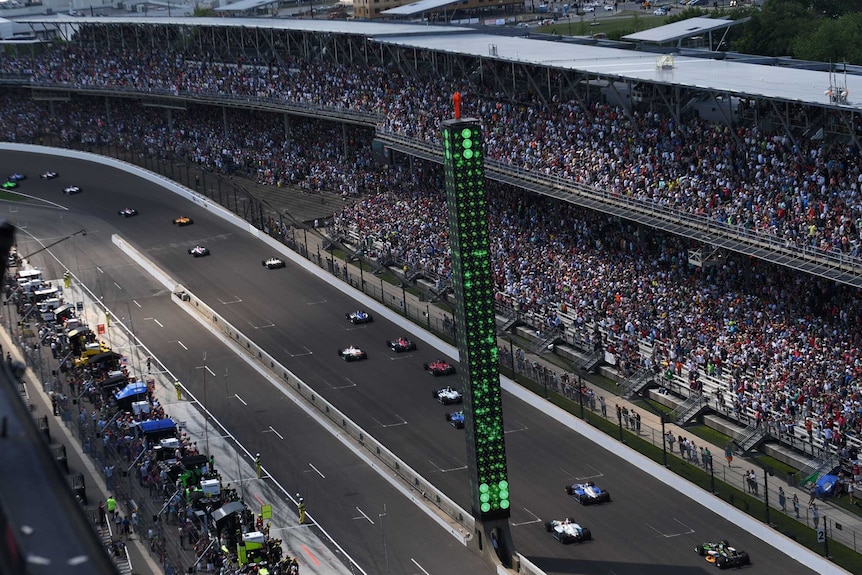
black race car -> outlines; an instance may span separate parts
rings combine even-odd
[[[198,257],[202,257],[210,255],[209,249],[203,246],[198,245],[194,247],[189,249],[188,253],[196,258]]]
[[[262,265],[268,269],[275,269],[287,267],[284,261],[278,258],[273,257],[262,261]]]
[[[343,349],[338,350],[339,357],[348,362],[364,360],[368,357],[366,352],[351,345],[350,347]]]
[[[346,314],[347,319],[354,325],[370,323],[373,322],[373,318],[371,314],[366,311],[362,310],[356,310],[356,311]]]
[[[576,499],[582,504],[586,505],[590,504],[610,502],[611,498],[609,492],[605,491],[598,487],[592,482],[573,484],[565,486],[566,493]]]
[[[554,538],[564,544],[591,540],[591,533],[589,529],[581,526],[575,522],[570,517],[563,520],[553,520],[545,523],[545,527],[547,532],[551,533]]]
[[[387,340],[387,346],[393,351],[397,353],[408,351],[412,351],[417,349],[416,343],[412,341],[402,337],[395,340]]]
[[[448,422],[457,429],[464,429],[465,425],[465,418],[464,411],[463,410],[445,414],[446,420]]]
[[[695,551],[700,555],[705,556],[707,562],[713,563],[720,569],[725,569],[733,567],[742,567],[751,563],[748,553],[730,546],[726,539],[717,543],[707,542],[695,548]]]
[[[119,215],[125,218],[126,217],[130,217],[138,215],[138,211],[136,209],[132,208],[124,208],[118,212]]]
[[[427,371],[434,376],[441,376],[450,375],[455,373],[455,367],[442,360],[438,359],[429,363],[423,364],[423,369]]]
[[[441,403],[445,405],[459,404],[463,403],[463,396],[461,392],[452,388],[447,386],[447,387],[433,391],[433,397]]]

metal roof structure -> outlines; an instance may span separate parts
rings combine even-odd
[[[623,40],[661,44],[674,42],[736,25],[743,22],[740,20],[718,19],[704,17],[694,17],[654,28],[631,34],[622,37]]]
[[[389,36],[378,41],[386,43],[435,51],[475,56],[589,73],[618,80],[641,81],[673,85],[693,89],[701,89],[736,96],[749,96],[862,111],[862,100],[845,104],[830,103],[825,93],[830,86],[830,72],[786,68],[734,61],[691,57],[674,55],[674,68],[664,69],[657,66],[655,53],[542,40],[475,33],[457,36],[457,43],[454,38],[443,36]],[[851,94],[862,94],[862,76],[846,76],[847,86]]]
[[[377,38],[392,34],[402,35],[417,34],[449,34],[474,32],[470,29],[444,25],[430,25],[422,23],[372,21],[287,18],[240,18],[218,17],[155,17],[151,16],[137,17],[73,17],[65,15],[22,18],[16,21],[31,23],[83,25],[88,24],[145,25],[164,26],[168,25],[185,26],[198,26],[246,28],[257,28],[277,30],[313,32],[365,36],[371,38]]]
[[[382,11],[381,14],[387,16],[412,16],[420,14],[424,12],[435,10],[451,5],[459,4],[462,0],[418,0],[418,1]]]
[[[282,0],[240,0],[236,2],[214,8],[214,12],[240,12],[257,9],[269,5],[278,3]]]
[[[66,16],[48,17],[43,16],[26,19],[30,23],[61,24],[174,25],[253,28],[365,36],[376,42],[403,47],[560,69],[589,74],[613,80],[665,84],[735,96],[765,98],[782,101],[862,112],[862,76],[848,75],[846,79],[849,103],[831,102],[825,92],[830,88],[832,78],[830,72],[756,64],[738,60],[700,58],[675,54],[673,68],[657,66],[655,53],[571,43],[546,38],[518,37],[484,33],[468,27],[399,22],[349,21],[314,19],[210,18],[135,18],[107,17],[79,18]],[[854,102],[853,95],[861,98]]]

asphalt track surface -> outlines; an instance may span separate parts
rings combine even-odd
[[[0,167],[28,174],[19,191],[68,206],[69,212],[20,206],[11,216],[48,243],[85,227],[89,232],[51,248],[118,314],[127,309],[137,336],[200,397],[204,397],[203,352],[213,374],[204,403],[250,451],[265,454],[264,463],[281,483],[304,494],[313,515],[369,573],[419,573],[410,559],[415,558],[429,573],[490,571],[418,512],[408,511],[388,487],[335,442],[327,440],[293,404],[256,377],[243,377],[242,362],[176,310],[156,285],[112,246],[109,235],[119,233],[246,334],[462,506],[470,509],[464,435],[446,423],[444,415],[458,406],[442,406],[431,397],[433,389],[458,382],[456,377],[431,378],[421,366],[441,354],[420,344],[418,351],[395,355],[384,343],[402,334],[381,316],[365,326],[352,326],[344,317],[357,306],[348,296],[289,263],[286,269],[266,270],[260,262],[273,254],[264,244],[173,194],[127,174],[90,163],[0,151]],[[688,500],[674,490],[511,396],[504,395],[504,412],[512,501],[512,530],[517,549],[549,574],[696,574],[716,570],[692,551],[701,542],[723,539],[750,553],[753,563],[745,572],[803,574],[811,571],[721,517]],[[543,521],[569,517],[591,529],[594,541],[564,546],[544,531]],[[612,493],[611,504],[584,507],[565,495],[563,488],[569,482],[590,480]],[[368,361],[346,363],[337,358],[336,350],[353,344],[369,353]],[[210,257],[193,258],[186,251],[198,243],[211,249]],[[194,217],[195,225],[179,228],[170,221],[181,214]],[[141,215],[123,220],[117,212],[124,207],[136,207]],[[49,169],[61,173],[58,180],[38,181],[38,174]],[[60,190],[70,184],[81,185],[83,193],[65,197]],[[154,318],[178,335],[166,338]],[[279,440],[267,431],[270,426],[290,441]],[[355,509],[371,509],[367,522]],[[383,525],[378,516],[389,502]],[[384,539],[388,550],[389,566],[382,551]],[[230,394],[239,395],[249,405],[243,406]]]

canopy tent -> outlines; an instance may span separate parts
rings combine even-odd
[[[118,359],[122,357],[122,355],[113,351],[108,351],[106,352],[102,352],[95,355],[89,357],[88,362],[91,365],[93,365]]]
[[[106,389],[119,386],[124,385],[128,382],[128,378],[124,375],[113,376],[102,381],[99,385],[101,389]]]
[[[122,390],[115,393],[115,399],[122,400],[130,398],[147,393],[147,387],[145,383],[141,382],[128,383]]]
[[[168,417],[164,419],[146,421],[139,423],[138,428],[141,433],[147,436],[149,440],[157,440],[160,438],[175,436],[176,432],[176,425],[174,421]]]
[[[226,504],[213,512],[212,514],[213,520],[217,523],[225,519],[233,513],[241,513],[245,508],[243,503],[235,501]]]

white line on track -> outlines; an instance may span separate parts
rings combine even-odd
[[[153,318],[153,321],[161,328],[165,327],[157,319]]]
[[[203,369],[207,371],[208,373],[214,377],[216,377],[216,374],[207,366],[196,366],[195,369]]]
[[[234,397],[238,400],[245,406],[249,405],[237,394],[234,394]]]
[[[325,475],[320,472],[313,464],[309,463],[309,465],[311,468],[312,469],[323,478],[325,479],[326,478]]]
[[[356,510],[361,514],[362,518],[366,519],[367,521],[373,525],[374,525],[374,523],[357,505]],[[354,519],[359,519],[359,517],[358,517]]]
[[[140,308],[142,307],[137,301],[133,299],[132,301],[136,306]]]
[[[121,290],[123,289],[117,282],[113,282],[116,287]]]
[[[100,273],[104,273],[104,271],[98,266],[96,266],[96,268]]]
[[[525,508],[524,509],[528,514],[533,516],[534,519],[527,521],[515,523],[510,524],[513,526],[521,526],[531,524],[540,523],[541,520],[536,514]]]
[[[184,350],[188,351],[188,348],[179,340],[177,340],[177,342]]]
[[[411,561],[426,575],[430,575],[415,559],[411,558]]]
[[[271,426],[269,426],[269,429],[277,436],[282,440],[285,438]]]
[[[465,465],[458,467],[454,468],[444,469],[440,467],[435,463],[433,461],[429,460],[429,464],[430,462],[439,472],[444,473],[445,473],[467,469],[467,466]]]

